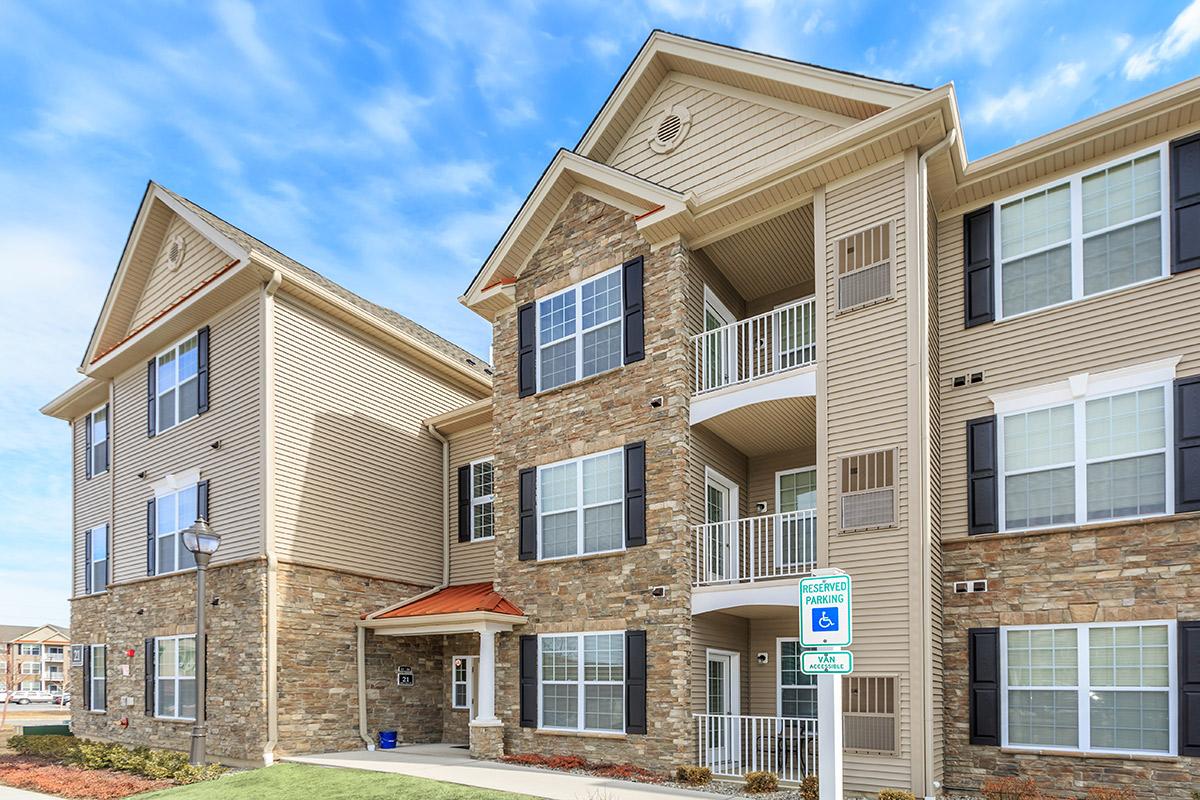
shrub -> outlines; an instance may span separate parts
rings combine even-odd
[[[642,767],[627,763],[617,764],[594,764],[590,765],[589,771],[598,777],[634,781],[646,783],[662,783],[665,776]]]
[[[779,785],[777,776],[773,772],[759,771],[752,771],[745,774],[745,791],[752,794],[771,793],[777,791]]]
[[[700,786],[708,784],[712,781],[712,773],[710,768],[691,765],[682,765],[677,768],[676,773],[676,778],[677,782],[692,786]]]
[[[119,744],[78,739],[71,736],[16,736],[9,740],[9,747],[23,755],[45,758],[81,767],[86,770],[110,769],[134,774],[153,780],[165,780],[186,784],[214,778],[225,772],[225,768],[213,763],[199,768],[188,764],[188,754],[176,751],[154,750],[144,747],[129,748]]]
[[[545,758],[545,764],[548,768],[563,770],[575,770],[586,769],[589,765],[587,760],[583,757],[572,755],[556,755]]]
[[[169,781],[154,781],[136,776],[110,772],[89,771],[74,767],[31,762],[17,763],[0,763],[0,781],[9,786],[43,792],[69,798],[88,798],[92,800],[115,800],[171,786]]]
[[[547,757],[539,754],[513,754],[501,756],[501,760],[507,763],[530,766],[546,766]]]
[[[800,787],[800,793],[803,800],[819,800],[819,778],[815,775],[808,775],[802,781]]]
[[[1085,800],[1135,800],[1136,795],[1132,789],[1128,787],[1116,788],[1108,788],[1094,787],[1088,790]],[[1193,797],[1196,797],[1196,791],[1193,791]]]
[[[986,781],[981,788],[981,792],[986,800],[1044,800],[1045,797],[1032,779],[1015,777],[1006,777],[1002,778],[992,778]]]
[[[915,796],[910,792],[896,789],[886,788],[880,790],[878,794],[878,800],[916,800]]]
[[[9,748],[23,755],[66,761],[72,759],[81,741],[70,735],[55,735],[35,736],[17,735],[9,738],[7,744]]]

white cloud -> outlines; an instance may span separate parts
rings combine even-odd
[[[1016,84],[1004,94],[985,98],[970,116],[987,125],[997,124],[1008,127],[1028,119],[1034,111],[1039,111],[1065,91],[1079,86],[1087,65],[1084,61],[1057,64],[1046,73],[1025,84]]]
[[[597,35],[589,35],[584,41],[586,47],[593,57],[599,60],[606,61],[617,55],[620,49],[619,42],[613,38]]]
[[[1012,0],[982,0],[967,4],[954,3],[950,8],[940,9],[927,23],[920,26],[919,43],[902,72],[910,74],[942,69],[948,66],[974,62],[988,67],[1003,53],[1008,52],[1011,42],[1028,33],[1020,23],[1025,14],[1025,3]]]
[[[1126,78],[1132,80],[1141,80],[1158,72],[1165,63],[1177,60],[1187,55],[1200,41],[1200,0],[1193,0],[1175,19],[1165,32],[1158,37],[1149,45],[1130,56],[1124,64],[1123,73]]]
[[[382,90],[371,100],[361,105],[358,110],[358,116],[369,131],[383,141],[392,145],[406,147],[410,145],[412,140],[412,129],[421,122],[421,111],[428,106],[430,101],[412,94],[402,87],[394,86]]]

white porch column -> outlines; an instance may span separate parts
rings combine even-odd
[[[495,714],[495,639],[496,631],[489,626],[485,625],[479,629],[479,664],[477,716],[473,722],[484,725],[500,723]]]
[[[820,800],[842,800],[843,796],[842,676],[838,674],[820,674],[817,679],[818,723],[818,775]]]

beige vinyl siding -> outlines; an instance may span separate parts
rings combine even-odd
[[[129,258],[123,286],[141,287],[153,270],[164,238],[173,221],[179,219],[162,201],[154,201],[148,210],[134,249]],[[121,340],[133,326],[131,322],[138,310],[142,295],[135,289],[130,291],[118,291],[113,295],[107,323],[99,333],[97,352],[104,352]]]
[[[275,540],[280,559],[420,584],[437,584],[442,576],[443,492],[439,476],[443,468],[441,444],[427,431],[422,420],[478,399],[434,377],[395,352],[365,340],[338,323],[281,293],[276,299],[274,340],[275,352]]]
[[[930,539],[929,590],[930,638],[928,644],[931,654],[931,720],[933,780],[942,781],[944,746],[943,676],[944,666],[942,634],[943,630],[943,604],[941,526],[941,470],[940,340],[938,323],[939,305],[939,291],[937,269],[937,225],[932,198],[926,198],[927,229],[928,319],[929,411],[930,460],[929,467]]]
[[[706,501],[706,468],[711,468],[727,479],[737,484],[739,489],[739,507],[736,512],[739,518],[747,516],[747,459],[741,452],[717,435],[700,426],[692,427],[693,482],[691,480],[690,517],[692,524],[696,525],[705,523]]]
[[[260,470],[261,466],[261,376],[262,372],[259,295],[255,291],[210,320],[209,411],[153,437],[147,437],[146,368],[144,363],[117,378],[114,389],[113,428],[116,506],[113,533],[113,576],[118,582],[146,576],[146,503],[153,495],[151,484],[165,475],[198,468],[202,479],[209,481],[209,521],[222,535],[222,544],[213,562],[227,562],[262,554]]]
[[[776,473],[815,466],[815,448],[799,448],[751,458],[749,462],[748,499],[749,514],[757,514],[755,503],[766,502],[766,513],[773,514],[777,512],[776,503]]]
[[[692,695],[692,710],[696,713],[705,713],[707,709],[707,649],[712,648],[740,653],[739,687],[741,702],[741,713],[746,715],[750,693],[750,664],[752,657],[749,648],[750,621],[744,618],[719,612],[712,612],[693,617]]]
[[[130,323],[130,330],[135,329],[165,309],[180,297],[193,289],[228,263],[230,257],[178,216],[173,216],[159,247],[153,266]],[[182,264],[175,269],[167,260],[171,242],[178,235],[184,236],[185,250]]]
[[[826,191],[826,253],[824,297],[828,315],[824,356],[826,368],[827,480],[830,565],[846,570],[855,581],[855,671],[898,674],[901,721],[900,759],[847,756],[847,790],[876,792],[880,786],[910,787],[911,697],[908,675],[912,630],[917,621],[910,619],[906,589],[916,577],[910,574],[910,542],[908,529],[907,388],[906,175],[903,161],[895,161],[851,182]],[[838,458],[852,453],[898,447],[898,524],[894,529],[838,534]],[[837,315],[835,247],[839,238],[890,220],[896,229],[893,261],[895,296],[893,300]]]
[[[1200,374],[1200,337],[1196,337],[1196,310],[1200,305],[1200,271],[1189,272],[1018,317],[966,329],[963,325],[963,217],[957,214],[938,221],[938,259],[940,286],[940,395],[941,407],[943,536],[947,540],[966,536],[966,420],[995,413],[988,395],[1058,381],[1083,372],[1096,373],[1179,355],[1178,377]],[[982,371],[985,381],[953,389],[952,377]],[[1040,183],[1012,188],[1016,192],[1037,187]]]
[[[87,416],[74,420],[71,426],[74,517],[74,528],[72,540],[72,595],[81,595],[85,592],[86,582],[84,567],[84,540],[86,531],[99,525],[111,523],[112,512],[111,507],[111,471],[86,479],[86,432]],[[112,452],[111,423],[110,425],[110,456]]]
[[[751,656],[750,679],[750,705],[743,704],[744,712],[753,715],[772,716],[778,714],[778,687],[779,663],[777,641],[781,638],[798,638],[798,621],[794,611],[790,613],[783,612],[777,617],[750,619],[750,650]],[[756,656],[760,653],[768,653],[768,664],[759,664]]]
[[[697,85],[693,80],[669,76],[629,130],[608,162],[612,166],[672,189],[700,193],[743,176],[766,162],[793,154],[802,147],[839,130],[838,126],[824,120],[826,115],[813,111],[821,120],[803,115],[803,109],[783,110],[782,104],[763,98],[756,102],[742,92],[712,84]],[[655,153],[649,146],[649,140],[662,114],[678,104],[685,106],[692,117],[690,129],[676,149],[664,154]]]
[[[458,541],[458,488],[457,473],[459,468],[473,461],[492,456],[493,444],[493,431],[490,423],[449,436],[450,448],[450,469],[448,477],[450,490],[450,584],[454,585],[489,581],[493,581],[495,576],[495,539],[462,543]]]

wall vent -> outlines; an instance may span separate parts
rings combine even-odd
[[[649,140],[649,145],[654,152],[661,154],[667,153],[677,148],[690,130],[691,120],[690,113],[686,107],[677,105],[661,114],[653,127]]]
[[[890,221],[837,240],[835,244],[837,276],[837,309],[839,313],[856,309],[889,299],[893,296],[893,280],[894,226]]]
[[[855,674],[846,677],[842,683],[843,729],[843,746],[846,752],[881,755],[898,755],[897,677],[893,675],[868,675]]]
[[[988,584],[987,580],[974,580],[970,581],[958,581],[954,583],[954,593],[958,594],[963,593],[979,593],[988,591]]]
[[[177,235],[170,240],[167,249],[167,262],[172,270],[178,269],[182,264],[184,258],[186,242],[182,235]]]
[[[840,529],[844,531],[892,527],[896,522],[896,466],[899,459],[895,448],[847,456],[839,459],[839,479]]]

